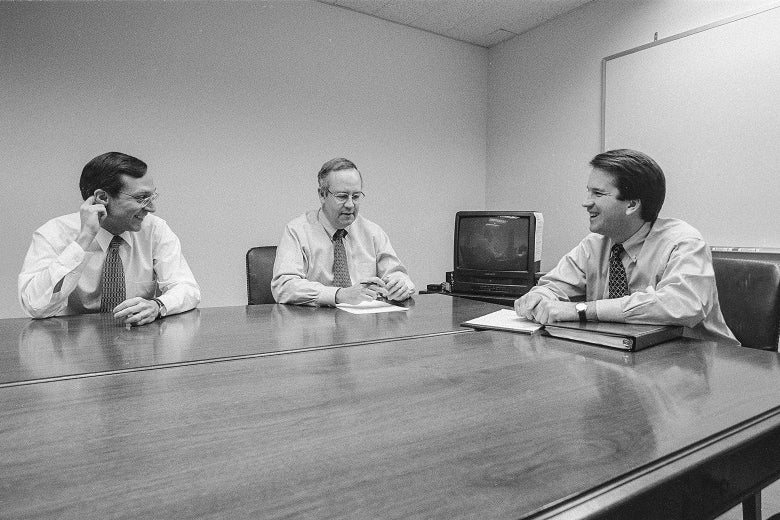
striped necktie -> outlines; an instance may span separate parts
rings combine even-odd
[[[119,236],[114,236],[109,245],[102,272],[101,285],[102,291],[100,313],[112,312],[114,308],[126,299],[126,293],[124,271],[122,261],[119,255],[119,248],[124,240]]]
[[[618,298],[629,294],[628,291],[627,277],[626,272],[621,260],[624,249],[621,244],[614,244],[611,249],[609,261],[609,298]]]
[[[333,270],[334,276],[333,285],[337,287],[349,287],[352,285],[349,273],[345,248],[343,239],[348,232],[344,229],[339,229],[333,234],[334,254]]]

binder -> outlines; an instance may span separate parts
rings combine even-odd
[[[629,351],[638,351],[672,339],[682,337],[684,328],[680,326],[635,324],[604,322],[558,322],[544,326],[544,333],[552,337],[577,341]]]
[[[680,326],[634,324],[607,322],[557,322],[543,326],[535,322],[518,317],[514,310],[504,309],[461,323],[461,325],[480,330],[498,330],[531,334],[539,330],[544,334],[553,337],[634,352],[673,339],[682,337],[684,328]]]

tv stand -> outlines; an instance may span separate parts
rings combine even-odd
[[[472,293],[465,293],[442,291],[420,291],[420,294],[440,294],[455,297],[460,297],[473,300],[513,307],[514,302],[517,298],[509,296],[476,294]]]
[[[513,307],[515,300],[521,296],[494,294],[471,293],[454,291],[447,291],[438,288],[446,284],[433,284],[428,286],[428,290],[422,290],[418,292],[421,294],[440,294],[469,299]],[[536,282],[546,273],[536,272],[533,280]],[[448,280],[449,282],[451,273],[448,273]]]

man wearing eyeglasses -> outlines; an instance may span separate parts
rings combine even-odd
[[[19,301],[26,312],[34,318],[86,313],[107,312],[120,322],[131,325],[144,325],[168,314],[180,313],[196,307],[200,300],[200,289],[182,253],[179,240],[163,219],[155,216],[157,193],[146,164],[137,158],[117,152],[109,152],[92,159],[83,169],[80,180],[80,191],[84,200],[78,212],[52,219],[35,231],[18,280]]]
[[[364,198],[362,177],[355,164],[345,158],[337,158],[324,163],[318,174],[318,191],[321,207],[306,213],[288,223],[278,245],[271,288],[277,302],[282,303],[316,305],[355,304],[380,298],[401,302],[414,294],[415,287],[395,252],[386,233],[376,224],[359,215],[359,210]]]

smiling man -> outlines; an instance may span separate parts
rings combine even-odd
[[[316,305],[355,304],[381,297],[398,301],[408,299],[416,291],[404,266],[398,258],[385,232],[376,224],[359,215],[359,210],[364,198],[362,177],[355,164],[345,158],[337,158],[324,163],[318,174],[318,192],[321,208],[305,213],[287,224],[278,246],[271,288],[277,302],[282,303]]]
[[[558,321],[595,320],[614,322],[683,325],[686,336],[739,345],[723,319],[719,304],[710,251],[699,232],[682,220],[657,218],[665,197],[666,182],[663,171],[651,157],[633,150],[621,149],[604,152],[593,158],[587,188],[588,195],[583,205],[589,216],[591,233],[560,261],[554,269],[541,278],[537,286],[515,302],[517,315],[545,324]]]
[[[84,200],[79,212],[52,219],[35,231],[18,280],[19,301],[26,312],[36,319],[59,315],[105,312],[124,323],[142,326],[168,314],[180,313],[196,307],[200,300],[200,289],[181,251],[179,239],[162,219],[154,215],[157,193],[144,161],[118,152],[109,152],[93,159],[83,169],[80,180],[80,191]]]

